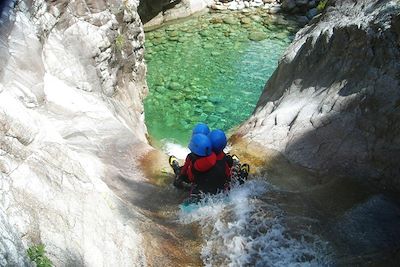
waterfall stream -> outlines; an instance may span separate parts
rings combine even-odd
[[[263,172],[251,176],[251,180],[243,185],[234,186],[229,193],[205,197],[200,203],[169,212],[166,218],[177,223],[177,227],[200,225],[200,258],[205,266],[327,266],[369,264],[371,258],[382,257],[381,262],[392,262],[392,249],[400,246],[400,212],[398,200],[371,188],[367,188],[347,177],[319,177],[290,165],[280,163],[278,172],[268,173]],[[277,66],[278,59],[293,37],[296,28],[293,23],[257,13],[251,14],[227,13],[209,14],[164,27],[146,34],[149,96],[145,101],[146,122],[154,145],[163,149],[166,153],[183,159],[188,152],[185,146],[189,139],[192,126],[199,121],[208,123],[211,128],[232,129],[250,115],[267,80]],[[170,192],[175,190],[170,185],[166,190]]]

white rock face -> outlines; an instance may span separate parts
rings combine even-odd
[[[312,24],[301,30],[281,60],[278,68],[268,82],[251,118],[240,127],[239,134],[266,147],[280,151],[291,161],[318,172],[348,175],[375,182],[385,187],[400,190],[398,161],[400,148],[400,113],[398,107],[400,102],[399,85],[399,68],[400,52],[398,44],[400,33],[400,10],[396,1],[365,1],[343,1],[327,9],[323,16],[315,19]]]
[[[146,264],[142,243],[143,239],[135,222],[138,218],[145,219],[111,191],[105,181],[117,176],[136,181],[145,181],[144,175],[138,170],[137,159],[151,149],[147,144],[142,101],[147,92],[145,78],[146,68],[143,59],[144,32],[136,10],[139,1],[33,1],[30,11],[23,1],[16,6],[15,21],[1,38],[0,55],[0,146],[0,255],[13,255],[7,258],[0,257],[0,265],[27,266],[25,248],[42,242],[55,266],[141,266]],[[130,216],[123,215],[123,210],[129,210]],[[21,236],[25,247],[21,246]]]

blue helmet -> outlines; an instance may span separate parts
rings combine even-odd
[[[198,123],[198,125],[197,123],[193,129],[192,134],[193,135],[197,134],[201,134],[208,135],[210,132],[210,130],[208,126],[207,125],[207,124],[202,123]]]
[[[221,152],[225,147],[227,143],[227,139],[225,134],[222,130],[218,129],[211,131],[209,135],[208,136],[211,142],[212,146],[212,150],[217,153]]]
[[[212,150],[211,143],[209,139],[206,135],[202,134],[194,134],[192,137],[188,147],[192,153],[193,153],[200,156],[208,156],[210,155]]]

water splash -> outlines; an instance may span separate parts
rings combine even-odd
[[[294,233],[286,227],[284,222],[285,214],[277,205],[258,198],[274,189],[267,182],[260,180],[251,180],[241,186],[235,185],[228,194],[220,194],[203,198],[198,204],[193,204],[188,208],[181,208],[179,216],[180,222],[185,224],[194,223],[200,224],[205,239],[201,253],[202,260],[206,266],[328,266],[333,264],[328,252],[328,244],[312,233],[305,231]]]
[[[163,151],[168,155],[174,155],[176,158],[184,160],[186,157],[190,152],[190,150],[186,147],[173,141],[171,141],[167,139],[162,139],[164,140],[161,140],[162,145],[161,146],[162,151]]]

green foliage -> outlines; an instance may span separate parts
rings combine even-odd
[[[29,257],[31,261],[35,262],[37,267],[52,267],[52,263],[49,258],[45,255],[46,251],[45,250],[45,246],[42,244],[38,244],[40,245],[35,245],[28,248],[27,252]]]
[[[321,0],[318,5],[317,8],[319,12],[322,12],[326,7],[328,0]]]
[[[115,40],[115,43],[117,50],[121,51],[125,43],[125,39],[123,35],[118,35]]]

